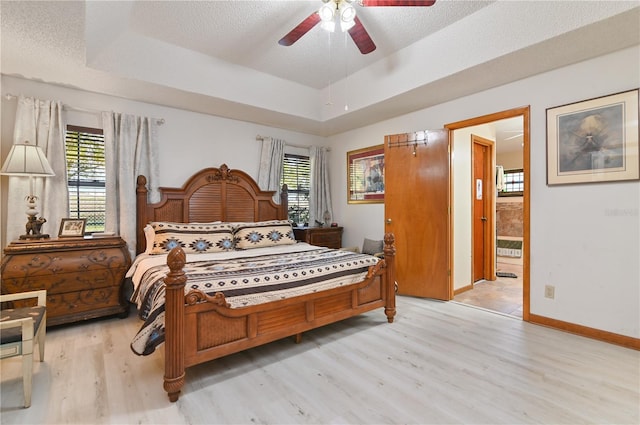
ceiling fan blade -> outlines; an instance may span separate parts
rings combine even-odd
[[[371,0],[359,0],[360,5],[364,7],[389,6],[411,6],[426,7],[431,6],[437,1],[433,0]]]
[[[362,54],[367,54],[373,52],[376,48],[376,46],[366,30],[362,24],[359,18],[356,16],[354,19],[355,25],[351,28],[348,31],[351,37],[358,48]]]
[[[314,12],[297,26],[282,38],[278,43],[283,46],[290,46],[300,39],[304,35],[320,22],[320,17],[318,12]]]

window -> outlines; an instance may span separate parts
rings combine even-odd
[[[499,194],[499,196],[523,196],[524,184],[524,176],[523,169],[514,169],[510,170],[505,170],[504,173],[505,188]]]
[[[70,214],[70,218],[86,218],[85,233],[101,232],[105,230],[106,198],[105,182],[106,178],[105,161],[105,151],[103,131],[99,129],[73,126],[69,125],[66,132],[66,152]]]
[[[287,184],[288,188],[288,215],[289,219],[298,224],[308,224],[309,220],[309,208],[310,176],[310,160],[308,156],[289,154],[285,153],[281,184]]]

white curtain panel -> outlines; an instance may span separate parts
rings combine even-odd
[[[263,190],[271,190],[276,191],[273,198],[276,203],[280,204],[280,196],[281,190],[280,183],[282,174],[282,170],[284,158],[285,141],[268,137],[264,137],[262,143],[262,147],[258,178],[258,185]]]
[[[504,170],[503,166],[499,165],[497,166],[496,167],[496,191],[500,192],[504,190],[506,186],[505,181]]]
[[[47,221],[42,228],[42,233],[57,236],[61,219],[69,215],[65,147],[65,128],[62,115],[62,105],[60,101],[42,100],[20,96],[17,101],[16,118],[14,128],[13,143],[22,143],[27,140],[41,147],[55,173],[54,177],[34,177],[34,195],[38,196],[37,209]],[[25,197],[30,193],[29,177],[22,177],[10,176],[8,184],[7,228],[6,241],[10,242],[19,238],[20,235],[25,234],[25,225],[27,221]]]
[[[132,256],[135,256],[136,236],[136,181],[138,175],[144,175],[147,179],[147,186],[150,202],[159,202],[158,181],[159,174],[157,140],[157,123],[155,119],[111,112],[102,112],[105,146],[106,168],[106,196],[107,200],[105,230],[120,235],[126,242]]]
[[[329,226],[333,216],[329,176],[328,152],[327,148],[312,146],[310,150],[311,175],[310,194],[310,223],[321,222]]]

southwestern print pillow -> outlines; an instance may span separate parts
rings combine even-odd
[[[290,222],[286,220],[271,220],[271,221],[239,223],[235,223],[234,240],[236,249],[247,249],[280,245],[296,244],[296,242],[292,227]]]
[[[165,254],[170,252],[174,247],[178,246],[182,247],[185,253],[197,253],[224,252],[234,250],[233,233],[233,227],[225,223],[183,223],[161,222],[154,222],[150,223],[154,230],[155,235],[151,254]]]

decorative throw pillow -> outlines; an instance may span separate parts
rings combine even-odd
[[[274,220],[251,223],[236,223],[234,234],[235,247],[238,249],[248,249],[262,247],[281,245],[295,244],[296,242],[292,227],[290,222],[286,220]]]
[[[178,246],[182,247],[185,253],[201,253],[230,251],[234,249],[233,236],[233,229],[231,225],[223,223],[214,224],[204,223],[183,223],[161,222],[152,222],[151,225],[155,233],[151,254],[165,254],[175,247]]]
[[[365,238],[363,244],[362,253],[372,255],[377,254],[383,252],[383,241],[381,240],[372,240]]]

